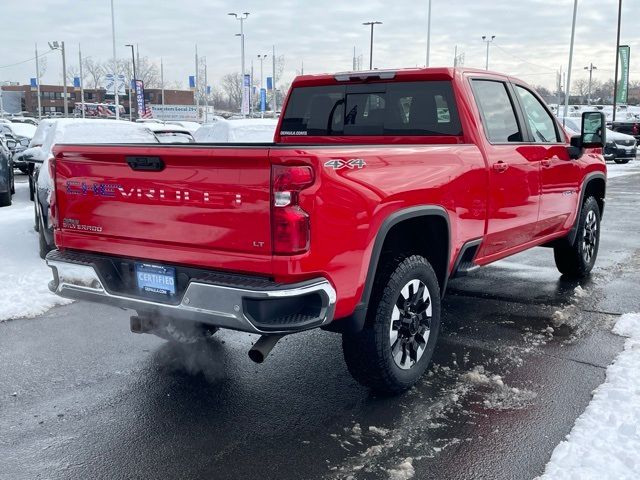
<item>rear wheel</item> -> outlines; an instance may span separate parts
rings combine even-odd
[[[440,326],[440,291],[436,276],[429,262],[423,256],[391,257],[377,275],[369,307],[367,323],[361,332],[343,335],[343,352],[348,369],[354,378],[360,383],[382,393],[397,394],[406,390],[416,383],[428,366],[434,350]]]
[[[39,239],[39,252],[40,258],[45,259],[46,255],[53,249],[47,242],[44,232],[45,228],[41,218],[38,216],[39,229],[38,227]]]
[[[563,274],[572,277],[584,277],[590,273],[596,261],[599,246],[600,226],[600,209],[595,197],[587,197],[583,204],[578,221],[577,232],[576,237],[572,245],[568,245],[558,246],[554,248],[554,257],[557,268]]]

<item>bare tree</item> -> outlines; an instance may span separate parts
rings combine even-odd
[[[136,75],[138,80],[142,80],[145,88],[159,88],[161,87],[159,66],[157,64],[153,63],[146,57],[141,57],[139,62],[136,63]],[[118,59],[118,74],[124,75],[126,79],[133,80],[133,66],[131,60],[127,59]],[[110,62],[104,66],[110,65]]]
[[[91,57],[87,57],[83,59],[83,74],[84,78],[85,88],[92,89],[99,89],[102,85],[105,73],[105,70],[102,64],[94,61]]]
[[[572,94],[581,97],[581,99],[585,99],[588,94],[588,85],[589,83],[587,79],[580,78],[574,81],[572,87]]]
[[[79,77],[79,68],[74,65],[71,65],[67,67],[67,84],[69,85],[73,85],[74,79],[75,77]]]
[[[222,90],[227,97],[229,109],[234,110],[238,110],[242,102],[241,73],[237,72],[226,74],[221,78],[221,86]]]

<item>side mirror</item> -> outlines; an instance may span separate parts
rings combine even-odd
[[[584,112],[582,115],[581,142],[581,148],[604,148],[606,141],[606,123],[604,114],[601,112]]]
[[[570,142],[571,147],[568,147],[570,158],[574,159],[578,159],[582,156],[584,149],[593,148],[604,148],[606,141],[606,126],[605,115],[601,112],[584,112],[582,116],[581,135],[571,137]]]

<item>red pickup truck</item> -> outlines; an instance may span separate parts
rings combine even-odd
[[[281,336],[318,327],[343,334],[344,358],[356,380],[379,391],[399,393],[415,383],[430,362],[440,327],[441,303],[448,279],[535,246],[553,247],[556,266],[563,275],[582,276],[591,272],[598,251],[600,223],[605,201],[606,167],[601,153],[605,140],[604,115],[594,112],[583,114],[581,135],[569,138],[540,97],[527,84],[505,75],[467,69],[431,68],[299,76],[294,80],[272,144],[130,145],[57,145],[50,170],[56,186],[51,205],[57,249],[46,257],[54,275],[50,290],[64,297],[108,303],[136,311],[131,320],[132,331],[161,334],[189,331],[209,333],[223,327],[262,335],[248,354],[261,363]]]

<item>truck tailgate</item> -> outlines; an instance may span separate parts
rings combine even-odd
[[[125,247],[135,245],[136,256],[162,260],[168,256],[172,260],[224,268],[225,261],[217,262],[214,258],[263,257],[265,262],[271,253],[270,205],[270,167],[268,146],[245,147],[179,146],[112,146],[62,145],[55,148],[57,243],[59,247],[118,254],[125,254],[130,250]]]

